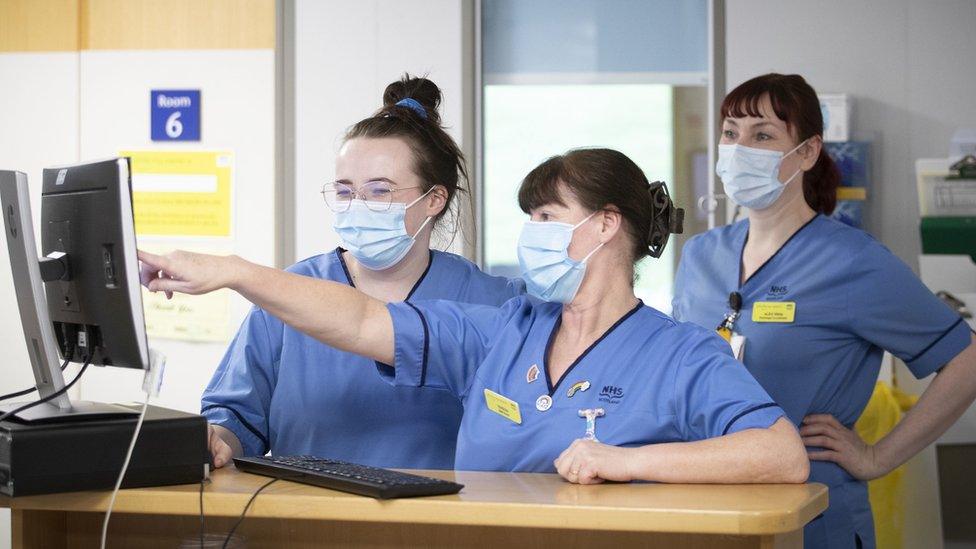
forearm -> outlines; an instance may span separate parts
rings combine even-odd
[[[917,403],[904,417],[889,434],[880,440],[874,447],[875,457],[883,475],[905,462],[937,439],[960,417],[976,398],[976,336],[974,334],[971,345],[951,361],[936,375]]]
[[[254,264],[238,258],[229,258],[233,272],[228,286],[253,303],[290,326],[335,348],[368,357],[387,364],[393,364],[393,330],[391,317],[384,303],[346,285],[299,275]]]
[[[800,483],[806,480],[809,470],[809,463],[798,434],[786,418],[781,418],[769,429],[751,429],[719,437],[695,442],[656,444],[638,448],[632,475],[635,480],[643,480],[672,483]]]

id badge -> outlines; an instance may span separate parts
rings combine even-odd
[[[488,409],[517,424],[521,424],[522,420],[519,408],[518,403],[486,388],[484,392],[485,399]]]
[[[752,316],[752,321],[756,323],[793,323],[795,318],[796,306],[796,302],[757,302],[753,305]]]

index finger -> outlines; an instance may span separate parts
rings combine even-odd
[[[168,260],[163,256],[150,253],[143,250],[137,250],[137,256],[140,261],[157,270],[165,270],[166,265],[168,264]]]

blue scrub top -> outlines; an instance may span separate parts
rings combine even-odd
[[[562,305],[516,297],[500,308],[482,307],[442,301],[389,304],[395,332],[395,368],[378,364],[379,373],[398,385],[445,389],[462,399],[465,411],[457,441],[456,468],[462,470],[554,472],[553,460],[574,441],[585,434],[586,421],[577,414],[582,409],[604,408],[606,416],[596,419],[595,437],[609,445],[633,447],[656,443],[699,440],[748,429],[769,427],[784,413],[730,353],[728,345],[715,334],[691,324],[677,322],[640,302],[577,359],[560,381],[548,379],[546,357],[561,319]],[[521,417],[519,424],[489,409],[484,391],[488,389],[517,403]],[[536,407],[537,399],[544,394],[552,398],[551,408],[542,412]],[[579,382],[589,382],[588,390],[572,390]]]
[[[866,233],[819,214],[797,232],[750,279],[740,285],[741,257],[748,234],[748,219],[695,236],[685,244],[675,282],[674,317],[714,330],[729,310],[729,293],[739,291],[743,304],[735,330],[746,337],[743,361],[749,370],[797,425],[808,414],[831,414],[847,427],[853,427],[873,393],[884,349],[903,360],[916,377],[922,378],[938,370],[970,344],[970,331],[964,321],[933,295],[901,260]],[[806,530],[807,547],[855,547],[855,533],[868,548],[875,544],[866,484],[855,480],[839,466],[830,462],[812,462],[810,481],[826,483],[830,488],[830,506],[823,519],[814,521]],[[751,319],[755,302],[795,302],[795,320],[790,323],[756,323]]]
[[[390,386],[372,373],[373,363],[368,359],[332,348],[286,325],[262,309],[254,307],[245,320],[202,396],[202,413],[212,423],[226,427],[237,435],[246,455],[292,455],[307,454],[382,467],[449,469],[453,467],[456,436],[462,413],[458,400],[450,392],[433,388],[421,390]],[[487,275],[466,259],[444,252],[432,251],[429,265],[406,299],[447,299],[497,306],[525,290],[522,282]],[[339,250],[307,259],[287,269],[297,274],[353,285]]]

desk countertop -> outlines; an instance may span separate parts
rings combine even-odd
[[[778,534],[800,529],[827,508],[827,489],[822,485],[709,485],[611,484],[584,486],[569,484],[556,475],[549,474],[448,471],[421,471],[417,473],[461,482],[466,487],[457,495],[393,500],[377,500],[281,480],[262,491],[248,511],[248,517],[283,518],[318,520],[547,528],[645,532],[673,532],[744,535]],[[146,514],[191,515],[199,514],[199,484],[121,490],[113,512]],[[229,468],[216,471],[203,491],[206,516],[238,516],[252,493],[268,479]],[[14,498],[0,497],[0,507],[26,510],[105,511],[110,495],[106,490]]]

